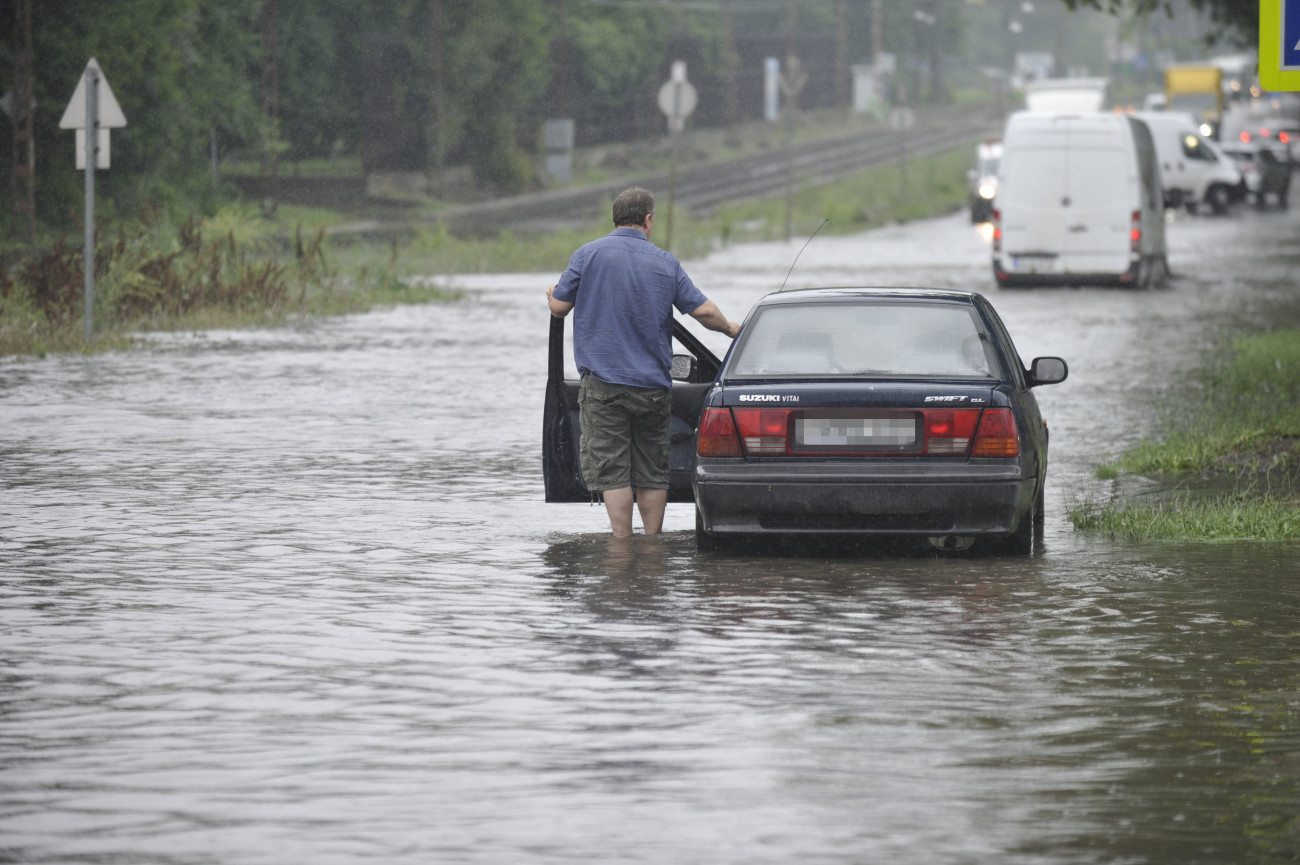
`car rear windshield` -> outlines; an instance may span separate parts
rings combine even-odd
[[[1000,379],[1001,375],[996,356],[972,306],[953,303],[861,302],[843,303],[783,304],[762,308],[744,330],[726,377],[920,376],[951,378]]]

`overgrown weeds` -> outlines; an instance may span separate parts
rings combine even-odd
[[[410,285],[397,275],[396,245],[382,266],[347,276],[329,263],[324,226],[305,237],[300,225],[287,249],[264,234],[244,232],[229,224],[218,231],[193,218],[174,228],[119,224],[110,230],[100,230],[96,239],[93,300],[94,346],[116,347],[129,342],[133,333],[161,330],[274,324],[294,315],[337,314],[362,310],[377,304],[445,299],[452,295],[433,288]],[[0,356],[92,349],[84,338],[84,254],[62,237],[49,249],[34,256],[0,258]]]

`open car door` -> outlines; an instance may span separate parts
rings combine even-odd
[[[590,492],[583,483],[579,459],[580,431],[578,397],[580,380],[565,378],[564,349],[565,318],[551,317],[547,380],[543,419],[543,471],[546,502],[588,502],[599,499],[599,494]],[[677,320],[673,321],[673,335],[676,342],[686,353],[673,355],[671,399],[672,411],[669,502],[693,502],[692,480],[695,464],[696,435],[704,396],[711,387],[721,365],[719,359]]]

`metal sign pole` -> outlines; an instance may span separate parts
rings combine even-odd
[[[85,338],[88,343],[93,340],[94,245],[95,241],[94,220],[94,184],[98,136],[98,74],[96,69],[89,67],[85,71],[86,94],[85,151],[85,223],[84,256],[84,306]]]

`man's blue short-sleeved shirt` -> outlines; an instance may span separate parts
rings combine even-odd
[[[574,303],[574,354],[579,373],[591,373],[605,382],[644,387],[671,387],[672,307],[687,315],[707,301],[682,268],[676,257],[652,244],[641,229],[624,227],[577,249],[553,291],[554,299]]]

